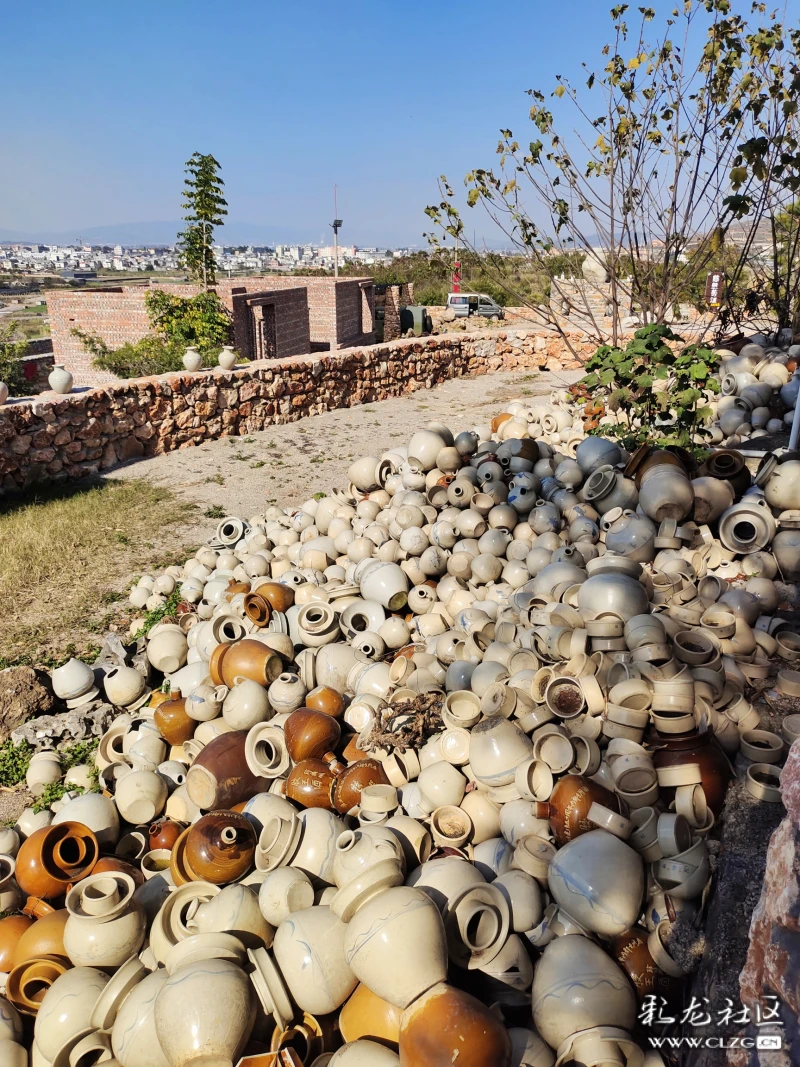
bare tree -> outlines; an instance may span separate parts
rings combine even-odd
[[[527,304],[535,320],[558,331],[569,346],[568,324],[560,310],[568,309],[593,341],[618,343],[625,317],[635,315],[644,323],[662,323],[671,318],[675,304],[687,296],[719,258],[734,222],[744,236],[734,253],[735,282],[744,278],[755,232],[781,181],[780,154],[797,146],[794,137],[797,85],[795,37],[759,4],[751,5],[760,22],[752,27],[742,15],[732,13],[730,0],[686,0],[656,30],[654,9],[642,7],[635,27],[628,26],[626,3],[612,8],[613,35],[596,70],[585,64],[586,82],[579,88],[560,75],[549,98],[541,90],[529,90],[534,138],[523,146],[508,129],[501,130],[496,167],[474,169],[465,178],[467,206],[481,206],[518,254],[545,271],[555,254],[583,253],[585,281],[552,277],[550,306]],[[428,238],[435,245],[450,235],[472,249],[452,185],[441,176],[441,203],[426,209],[437,228]],[[526,298],[507,285],[510,297],[523,306]]]

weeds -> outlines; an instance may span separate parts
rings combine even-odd
[[[204,511],[204,515],[206,518],[219,519],[225,517],[225,511],[223,507],[219,505],[212,505]]]

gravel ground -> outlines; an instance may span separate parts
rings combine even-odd
[[[563,372],[558,376],[548,372],[517,372],[451,380],[436,388],[363,406],[336,410],[242,437],[224,438],[199,446],[140,460],[112,472],[112,478],[141,478],[167,487],[203,508],[221,507],[224,513],[245,517],[262,512],[269,504],[299,505],[315,492],[347,487],[347,468],[354,459],[371,453],[378,456],[389,447],[406,444],[413,431],[439,420],[455,432],[489,422],[509,399],[544,394],[580,379],[581,371]]]

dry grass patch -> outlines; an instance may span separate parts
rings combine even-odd
[[[132,575],[182,560],[200,538],[194,506],[178,499],[172,492],[140,480],[122,481],[107,479],[92,485],[38,491],[10,504],[0,516],[0,601],[4,605],[0,623],[0,667],[21,663],[48,665],[63,661],[68,655],[91,655],[100,636],[117,623],[121,628],[130,614],[124,594]]]

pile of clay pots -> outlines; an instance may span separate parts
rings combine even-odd
[[[679,1004],[686,973],[671,936],[680,923],[699,921],[713,874],[708,838],[716,832],[736,754],[748,760],[747,789],[759,802],[780,802],[778,769],[800,728],[797,715],[786,718],[781,736],[762,729],[751,688],[776,672],[780,692],[800,694],[800,639],[777,614],[781,579],[800,577],[800,460],[771,456],[754,481],[740,453],[719,450],[698,470],[682,451],[645,448],[630,456],[609,439],[582,437],[563,393],[533,411],[520,399],[486,427],[454,436],[440,424],[413,434],[407,447],[354,462],[347,491],[244,519],[225,517],[210,542],[182,565],[139,580],[129,598],[142,611],[178,608],[143,635],[141,618],[131,626],[130,662],[97,671],[73,659],[53,672],[53,691],[73,709],[93,701],[100,687],[119,713],[95,754],[102,792],[77,793],[0,834],[2,906],[20,911],[0,921],[0,1063],[21,1067],[265,1067],[280,1063],[341,1067],[539,1067],[643,1063],[638,1007],[650,993]],[[28,784],[38,791],[61,776],[57,758],[42,752],[31,765]]]
[[[716,389],[711,389],[701,380],[696,384],[703,392],[702,406],[707,408],[710,414],[704,433],[697,438],[697,444],[734,448],[746,441],[758,448],[757,439],[789,431],[793,424],[800,388],[798,365],[800,345],[792,345],[789,330],[784,345],[773,344],[763,335],[755,335],[747,340],[743,338],[732,348],[715,349],[720,362],[719,370],[711,376],[716,380]],[[641,425],[622,404],[614,411],[607,411],[603,400],[592,397],[588,391],[577,386],[588,401],[583,409],[583,428],[589,430],[601,426],[619,427],[622,434]],[[668,393],[674,389],[673,380],[667,378],[654,380],[652,388],[655,392]],[[668,428],[671,412],[664,415],[664,428]]]

